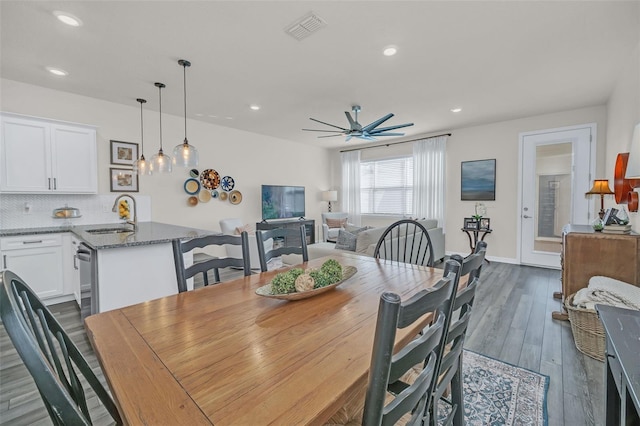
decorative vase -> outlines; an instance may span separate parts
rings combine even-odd
[[[595,218],[591,223],[592,228],[597,232],[601,232],[603,230],[604,226],[604,221],[600,218]]]

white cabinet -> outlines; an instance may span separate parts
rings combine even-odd
[[[65,267],[65,281],[66,285],[65,290],[68,288],[72,293],[79,307],[81,306],[81,297],[80,278],[79,263],[77,257],[77,251],[80,241],[74,234],[69,234],[63,239],[63,243],[66,250],[64,251]]]
[[[63,295],[64,291],[64,261],[62,240],[63,234],[40,234],[34,235],[0,238],[0,251],[2,255],[3,269],[9,269],[25,281],[41,299],[45,299]]]
[[[0,142],[0,192],[27,193],[97,193],[97,160],[96,131],[94,127],[35,118],[13,114],[3,113],[1,117]]]

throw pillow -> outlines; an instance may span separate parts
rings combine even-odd
[[[236,227],[235,232],[236,235],[240,235],[241,233],[246,231],[249,235],[255,235],[255,229],[254,225],[250,224],[245,224],[245,225],[238,227]]]
[[[357,238],[357,235],[351,233],[344,230],[340,230],[338,236],[335,246],[335,249],[340,249],[350,251],[355,251]]]
[[[341,219],[332,219],[326,218],[326,223],[329,228],[344,228],[347,222],[347,218]]]
[[[361,232],[372,228],[371,226],[367,226],[361,227],[351,224],[347,223],[345,226],[345,230],[355,235],[356,235]]]

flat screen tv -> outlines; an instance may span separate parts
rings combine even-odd
[[[305,213],[305,187],[299,186],[290,186],[262,185],[262,220],[274,219],[295,218],[304,217]]]

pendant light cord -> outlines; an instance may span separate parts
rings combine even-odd
[[[160,144],[160,152],[162,152],[162,99],[161,94],[162,86],[158,85],[159,91],[159,114],[160,114],[159,118],[160,130],[159,128]]]
[[[141,99],[139,99],[140,104],[141,108],[141,155],[143,159],[144,157],[144,133],[143,128],[144,130],[143,123],[143,100]]]
[[[183,63],[183,72],[184,94],[184,127],[185,137],[184,142],[188,144],[187,133],[187,100],[186,79],[186,67],[187,67],[186,63],[187,62]]]

